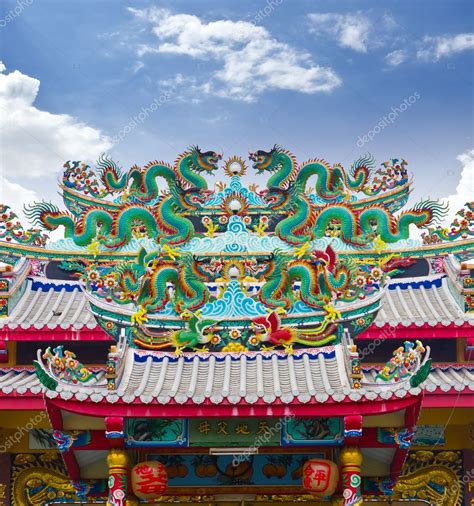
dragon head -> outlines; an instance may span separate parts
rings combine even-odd
[[[271,209],[276,210],[286,208],[290,201],[291,193],[287,190],[277,187],[273,187],[266,189],[259,193],[260,196],[263,200]]]
[[[190,163],[192,168],[193,169],[198,172],[204,172],[211,173],[218,168],[218,162],[222,159],[222,155],[215,152],[211,151],[202,152],[198,146],[193,146],[188,150],[191,157]]]
[[[175,198],[177,198],[181,206],[186,209],[191,209],[193,210],[200,209],[213,193],[213,191],[206,188],[201,188],[194,186],[189,188],[185,188],[182,183],[178,180],[176,180],[175,187],[172,192]]]
[[[253,162],[253,167],[257,172],[259,174],[266,172],[264,171],[275,172],[281,168],[281,163],[279,155],[282,151],[281,147],[276,145],[269,151],[259,150],[255,152],[249,152],[249,159]]]
[[[180,199],[183,207],[187,208],[200,209],[204,205],[206,201],[213,193],[211,190],[205,189],[201,189],[193,187],[182,191],[180,195]]]

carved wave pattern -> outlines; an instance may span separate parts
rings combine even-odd
[[[241,182],[239,177],[233,176],[228,187],[223,190],[218,192],[212,197],[206,201],[206,206],[218,206],[229,196],[234,193],[236,193],[246,199],[251,206],[265,206],[264,201],[257,194],[242,186]]]
[[[218,317],[221,319],[224,317],[252,317],[267,314],[266,307],[261,303],[246,295],[242,290],[238,282],[234,280],[232,280],[221,298],[203,306],[201,313],[203,317]]]

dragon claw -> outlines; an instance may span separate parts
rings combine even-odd
[[[327,314],[326,313],[325,319],[328,321],[334,321],[342,318],[341,312],[334,308],[334,306],[330,303],[329,303],[324,306],[324,310],[325,310]]]
[[[310,247],[310,243],[308,242],[307,242],[302,245],[294,250],[294,252],[295,256],[299,259],[301,258],[306,254]]]
[[[147,312],[146,308],[144,306],[140,305],[137,310],[136,312],[131,315],[131,322],[134,324],[140,325],[147,321],[148,321]]]
[[[285,344],[284,347],[285,352],[289,355],[293,355],[294,351],[293,346],[292,344]]]
[[[181,256],[181,254],[177,248],[173,248],[171,247],[167,244],[165,244],[162,249],[162,251],[166,253],[173,261],[177,258]]]

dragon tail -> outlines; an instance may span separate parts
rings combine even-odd
[[[402,214],[412,214],[425,218],[420,222],[416,224],[418,227],[422,227],[441,222],[444,217],[448,214],[449,209],[449,205],[438,201],[427,199],[416,204],[413,209]]]
[[[97,167],[99,171],[100,179],[109,192],[116,192],[124,189],[126,184],[126,178],[118,165],[115,161],[108,157],[102,154],[99,158],[97,163]]]
[[[337,338],[337,324],[325,321],[320,325],[314,329],[311,329],[303,331],[299,331],[296,338],[296,342],[303,344],[307,346],[312,346],[317,347],[326,345],[336,340]]]
[[[48,230],[53,230],[57,227],[49,222],[49,218],[64,216],[69,214],[61,212],[57,206],[51,203],[46,202],[35,202],[29,206],[24,205],[24,213],[28,220],[34,225],[44,228]]]
[[[356,190],[360,190],[366,185],[369,180],[373,170],[376,165],[375,159],[372,154],[368,153],[368,154],[363,156],[358,159],[351,165],[350,172],[351,176],[354,181],[350,183],[350,187],[351,186]]]

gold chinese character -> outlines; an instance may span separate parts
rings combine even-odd
[[[240,434],[245,435],[250,434],[250,432],[247,424],[242,423],[242,424],[237,425],[235,429],[236,434]]]
[[[198,431],[203,434],[205,434],[209,433],[211,429],[210,424],[206,421],[202,421],[198,426]]]
[[[259,423],[257,435],[263,435],[270,434],[271,436],[271,431],[268,422],[264,421],[262,421]]]
[[[227,422],[223,421],[218,423],[218,434],[223,434],[227,435],[229,434],[227,428]]]

